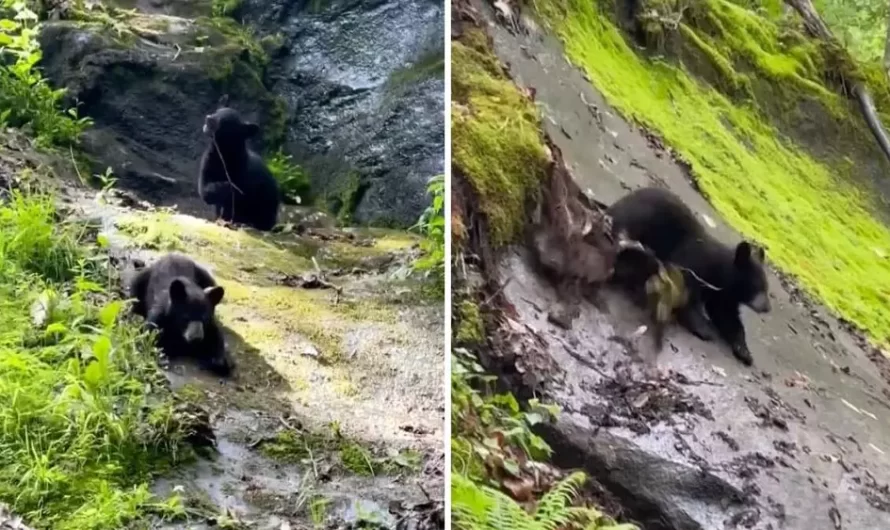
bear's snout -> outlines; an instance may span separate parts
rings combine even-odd
[[[770,312],[771,306],[767,292],[761,292],[756,295],[751,301],[749,305],[755,312],[760,313],[765,313]]]
[[[203,323],[200,321],[193,321],[189,322],[183,334],[184,339],[189,343],[197,342],[204,339],[204,334]]]

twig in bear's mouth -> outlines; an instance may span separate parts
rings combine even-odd
[[[234,184],[227,169],[221,150],[218,145],[215,138],[215,130],[214,135],[211,139],[222,164],[227,180],[232,188],[242,195],[244,195],[243,191]],[[235,203],[234,192],[231,196],[232,208],[232,222],[235,218]]]

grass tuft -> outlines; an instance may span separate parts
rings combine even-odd
[[[139,324],[123,317],[124,304],[109,293],[113,270],[99,247],[90,240],[90,231],[74,223],[60,221],[50,196],[15,192],[0,208],[0,319],[4,323],[0,336],[0,499],[36,528],[73,529],[117,529],[150,513],[181,514],[178,499],[159,501],[148,492],[149,478],[190,454],[181,447],[183,435],[173,418],[172,398],[157,367],[150,337]]]

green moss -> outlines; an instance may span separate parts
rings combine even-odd
[[[278,149],[283,145],[286,139],[286,135],[288,118],[288,109],[286,101],[280,95],[273,95],[269,112],[263,128],[263,133],[264,143],[267,149]]]
[[[539,114],[531,101],[522,95],[515,85],[505,76],[480,32],[472,31],[465,35],[461,42],[452,43],[452,143],[454,168],[464,175],[476,193],[480,208],[488,218],[492,244],[498,246],[514,242],[519,235],[525,222],[525,209],[528,201],[538,195],[541,181],[545,178],[549,156],[543,141]]]
[[[425,79],[444,76],[444,50],[436,50],[423,55],[412,65],[398,70],[392,73],[388,80],[388,85],[396,87],[412,83]]]
[[[890,263],[882,256],[890,252],[890,231],[871,215],[867,199],[852,186],[839,180],[829,167],[818,162],[787,141],[780,141],[776,130],[754,109],[735,105],[723,95],[696,82],[678,67],[641,59],[594,4],[580,0],[544,0],[537,3],[540,15],[552,25],[565,43],[567,55],[587,72],[597,87],[620,112],[659,132],[693,167],[700,186],[727,221],[745,235],[767,245],[769,258],[780,268],[797,276],[804,288],[842,316],[864,328],[875,338],[884,342],[890,333]],[[752,30],[749,20],[739,17]]]
[[[130,238],[137,247],[156,250],[168,251],[179,250],[184,247],[180,233],[174,224],[170,222],[170,214],[159,213],[149,217],[121,217],[116,224],[119,229]]]
[[[479,308],[477,304],[469,300],[464,300],[460,302],[458,312],[460,324],[456,335],[456,339],[459,344],[465,344],[474,345],[483,343],[485,339],[485,331]]]
[[[374,450],[357,441],[343,436],[335,426],[330,432],[316,432],[285,430],[278,433],[274,438],[263,443],[260,449],[264,455],[284,463],[299,464],[311,461],[328,461],[338,472],[364,476],[394,474],[404,469],[419,469],[421,457],[414,451],[403,451],[393,456],[378,456]]]
[[[325,197],[325,205],[329,212],[335,215],[340,223],[347,225],[351,223],[355,212],[367,187],[362,181],[361,174],[356,171],[350,171],[343,179],[339,186],[334,190],[328,192]]]

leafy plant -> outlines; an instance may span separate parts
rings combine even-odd
[[[182,444],[184,433],[174,417],[172,398],[154,359],[151,337],[137,322],[124,318],[124,304],[108,291],[114,270],[102,248],[103,242],[82,225],[60,219],[51,196],[13,191],[0,208],[0,319],[4,324],[0,340],[0,445],[0,499],[36,528],[79,529],[117,529],[152,512],[167,516],[182,514],[183,507],[176,499],[160,502],[149,491],[150,478],[189,455]]]
[[[236,11],[242,4],[243,0],[213,0],[211,5],[212,17],[225,17],[230,15]]]
[[[292,157],[279,150],[266,160],[270,171],[278,182],[282,192],[286,197],[298,204],[303,204],[308,201],[310,189],[310,180],[309,176],[302,168],[291,161]]]
[[[37,38],[40,28],[37,15],[24,1],[0,0],[0,13],[11,13],[11,17],[0,19],[0,98],[0,126],[24,127],[29,126],[36,136],[38,143],[46,145],[52,144],[67,145],[76,142],[82,130],[91,124],[90,119],[79,117],[75,107],[62,112],[58,104],[67,90],[63,89],[53,90],[36,67],[42,56]]]
[[[419,232],[426,237],[421,244],[423,254],[413,265],[415,270],[434,277],[438,280],[438,284],[444,293],[445,257],[445,219],[444,215],[445,193],[445,182],[444,175],[438,175],[429,180],[427,191],[431,198],[431,203],[422,214],[417,222],[411,229]]]
[[[531,428],[539,423],[551,420],[559,412],[557,407],[530,400],[528,410],[523,411],[512,394],[490,392],[496,377],[486,374],[470,352],[457,347],[453,352],[451,361],[452,432],[457,434],[452,441],[452,467],[454,472],[470,476],[477,480],[497,485],[497,477],[505,475],[517,477],[521,475],[521,465],[530,460],[545,460],[550,457],[551,450],[544,440],[532,432]]]
[[[540,499],[532,513],[527,512],[524,508],[507,495],[491,487],[480,485],[461,475],[453,475],[451,483],[452,497],[452,515],[455,528],[462,530],[562,530],[573,529],[596,530],[635,530],[636,526],[627,524],[617,525],[596,509],[589,507],[574,507],[570,505],[577,499],[581,487],[587,479],[583,472],[575,472],[558,483]]]

